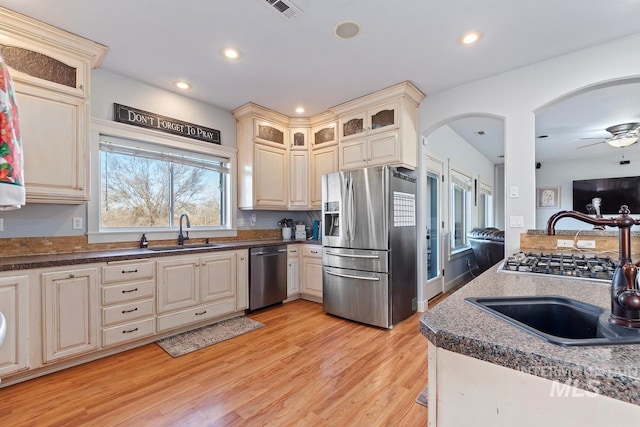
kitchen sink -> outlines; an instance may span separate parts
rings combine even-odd
[[[464,299],[469,303],[527,332],[551,343],[563,346],[582,346],[628,344],[635,344],[640,343],[640,330],[612,325],[608,323],[609,312],[599,307],[569,298],[557,296],[525,296],[521,297],[481,297]]]
[[[221,246],[220,244],[194,244],[190,245],[173,245],[169,246],[147,247],[148,250],[161,252],[168,251],[185,251],[198,249],[211,248]]]

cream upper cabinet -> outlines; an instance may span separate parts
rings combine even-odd
[[[309,142],[309,135],[310,129],[305,127],[298,127],[289,129],[289,149],[292,151],[308,151],[310,145]]]
[[[29,350],[28,346],[29,340],[29,323],[28,276],[23,275],[3,277],[0,278],[0,311],[4,315],[6,323],[6,333],[4,341],[0,347],[0,377],[26,369],[29,364]]]
[[[387,131],[398,128],[398,111],[399,107],[398,102],[392,102],[386,104],[378,105],[367,110],[340,117],[339,121],[340,141],[345,142],[352,139]]]
[[[409,82],[404,82],[332,108],[331,111],[339,117],[340,144],[340,170],[358,168],[386,164],[414,169],[417,167],[418,153],[418,132],[417,128],[418,114],[418,106],[425,95]]]
[[[311,168],[311,172],[310,176],[311,184],[310,204],[311,208],[320,209],[322,202],[322,175],[339,171],[338,150],[338,145],[334,145],[323,148],[312,150],[310,164]]]
[[[43,296],[43,361],[46,363],[96,350],[99,348],[98,339],[98,323],[97,268],[85,268],[81,269],[48,272],[42,274]]]
[[[310,206],[309,163],[309,151],[290,151],[289,170],[290,174],[289,185],[289,209],[294,210],[299,209],[308,210]]]
[[[91,70],[99,65],[107,51],[106,47],[8,10],[0,8],[0,34],[4,35],[0,43],[0,49],[11,71],[18,99],[21,135],[24,153],[24,171],[27,202],[44,203],[83,203],[89,200],[88,148],[89,134],[89,109]]]
[[[312,149],[317,149],[337,144],[338,143],[337,132],[337,123],[334,121],[330,121],[330,122],[318,124],[311,128],[311,139]]]
[[[238,209],[287,210],[289,203],[289,146],[288,117],[251,103],[248,103],[232,112],[237,122],[238,174]]]

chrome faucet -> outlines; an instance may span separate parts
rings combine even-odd
[[[638,281],[638,267],[631,260],[631,226],[640,224],[640,219],[635,219],[629,216],[630,212],[627,205],[622,205],[619,212],[620,216],[608,218],[594,217],[575,211],[561,211],[551,216],[547,223],[547,235],[555,235],[555,225],[560,218],[568,217],[576,219],[592,225],[615,227],[619,228],[619,259],[611,282],[611,314],[607,322],[616,325],[631,328],[640,328],[640,285]]]
[[[184,241],[189,240],[188,231],[185,232],[187,236],[183,235],[182,221],[184,217],[185,219],[186,217],[186,229],[190,228],[190,223],[188,215],[184,213],[180,216],[179,223],[179,230],[178,241],[178,245],[184,245]]]

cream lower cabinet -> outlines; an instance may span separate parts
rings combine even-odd
[[[302,250],[301,291],[301,295],[303,298],[318,302],[322,301],[323,290],[322,281],[323,283],[322,272],[322,247],[317,245],[302,245]]]
[[[236,310],[240,311],[243,310],[248,309],[248,298],[249,268],[249,253],[248,249],[236,251],[237,265],[236,301]]]
[[[14,373],[28,368],[29,362],[28,357],[29,353],[28,348],[29,326],[28,322],[29,318],[28,287],[28,276],[24,275],[20,276],[0,277],[0,311],[4,315],[7,327],[4,341],[0,347],[0,377]]]
[[[137,262],[127,261],[110,263],[102,267],[101,307],[102,325],[102,346],[107,347],[149,336],[155,332],[155,261],[145,261]]]
[[[293,299],[298,298],[300,294],[300,245],[288,245],[287,250],[287,299]]]
[[[168,258],[157,262],[157,331],[162,332],[178,328],[191,323],[200,322],[236,312],[238,304],[236,300],[238,283],[238,251],[232,251],[197,257],[183,256]],[[243,267],[248,264],[242,263]],[[246,275],[244,271],[240,274]],[[246,250],[244,256],[246,260]]]
[[[98,327],[97,268],[79,269],[42,273],[43,299],[43,362],[47,363],[68,357],[90,352],[98,349]]]

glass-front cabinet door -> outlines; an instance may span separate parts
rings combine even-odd
[[[288,135],[287,129],[283,126],[278,125],[262,119],[254,119],[254,138],[255,142],[266,144],[279,148],[286,149],[286,139]]]
[[[289,146],[290,150],[297,150],[304,151],[308,150],[309,144],[309,128],[291,128],[289,131]]]
[[[320,148],[328,146],[337,144],[336,129],[336,122],[332,122],[322,125],[316,126],[311,129],[312,147],[313,149]]]

